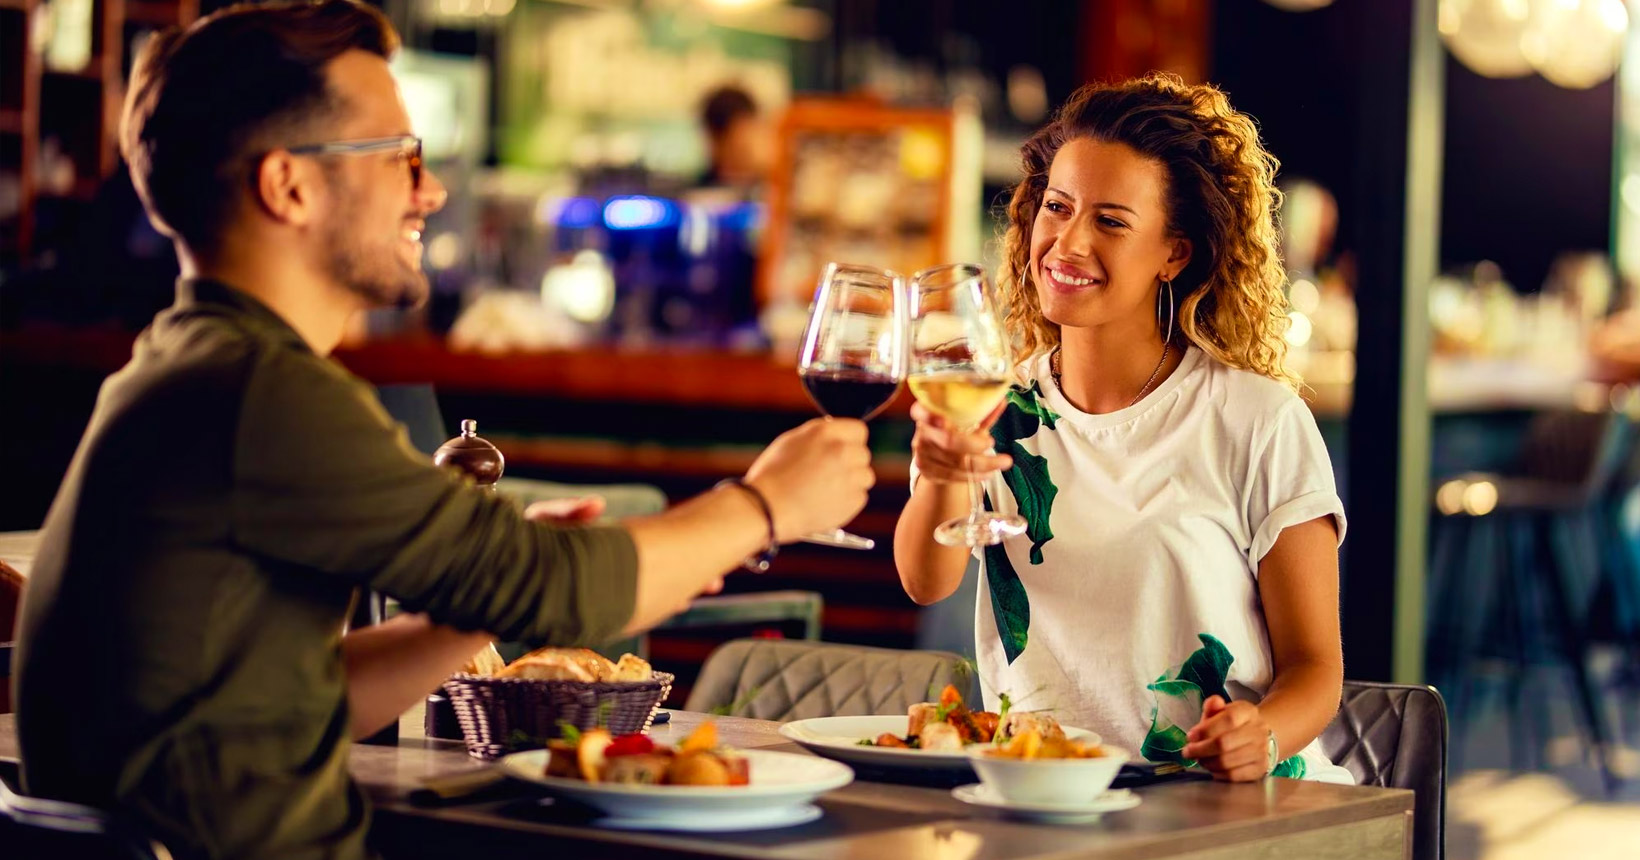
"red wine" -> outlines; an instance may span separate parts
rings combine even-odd
[[[804,373],[800,376],[810,397],[824,414],[835,417],[869,419],[889,403],[898,391],[899,384],[892,379],[858,370],[829,370]]]

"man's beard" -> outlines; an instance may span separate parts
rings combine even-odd
[[[324,231],[323,264],[328,275],[345,288],[366,301],[371,307],[382,308],[412,309],[420,307],[427,301],[429,290],[427,278],[423,272],[405,262],[399,251],[397,239],[387,242],[364,243],[357,240],[352,235],[358,228],[359,221],[348,206],[338,211]]]

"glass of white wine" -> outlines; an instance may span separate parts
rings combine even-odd
[[[966,433],[977,429],[1006,396],[1014,362],[997,295],[984,269],[973,264],[950,264],[917,272],[910,283],[908,307],[908,386],[919,403]],[[935,529],[935,541],[948,546],[987,546],[1026,532],[1027,524],[1022,517],[985,511],[980,481],[971,476],[968,482],[970,515],[943,523]]]

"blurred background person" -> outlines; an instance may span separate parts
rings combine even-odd
[[[738,85],[729,84],[715,88],[707,93],[700,106],[700,123],[707,139],[708,167],[699,180],[700,186],[732,188],[748,194],[754,193],[765,180],[771,165],[773,150],[772,128],[750,93]]]

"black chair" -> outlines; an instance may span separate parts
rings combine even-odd
[[[1360,785],[1408,789],[1415,793],[1412,848],[1414,860],[1441,860],[1444,856],[1444,835],[1448,723],[1445,703],[1433,687],[1345,681],[1339,713],[1321,735],[1322,749],[1332,761],[1350,771]]]
[[[173,856],[163,844],[101,810],[73,803],[29,797],[16,793],[4,779],[0,779],[0,846],[4,846],[4,856],[11,860],[167,860]]]
[[[1516,469],[1509,475],[1467,474],[1443,482],[1435,496],[1430,587],[1431,607],[1428,646],[1430,677],[1450,695],[1453,718],[1462,728],[1478,713],[1479,663],[1501,661],[1505,667],[1513,768],[1526,770],[1526,755],[1543,756],[1549,716],[1537,705],[1534,738],[1527,725],[1526,675],[1538,664],[1559,664],[1571,677],[1579,726],[1610,793],[1620,785],[1608,756],[1611,737],[1597,685],[1588,668],[1591,604],[1604,579],[1610,578],[1619,598],[1632,586],[1618,570],[1602,563],[1602,523],[1611,494],[1621,485],[1634,428],[1631,420],[1617,408],[1544,412],[1531,420]]]

